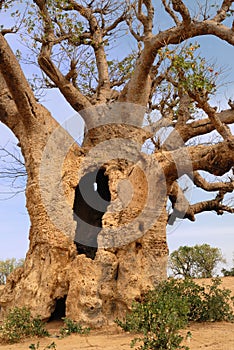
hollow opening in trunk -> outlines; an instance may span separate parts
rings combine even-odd
[[[76,245],[78,254],[84,254],[89,258],[94,259],[97,251],[97,237],[102,228],[102,218],[107,209],[107,206],[110,204],[111,196],[108,183],[109,178],[105,174],[105,170],[103,167],[92,172],[85,174],[80,180],[75,190],[75,196],[73,208],[74,214],[74,218],[77,223],[76,232],[74,241]]]
[[[62,318],[66,316],[66,300],[67,296],[65,296],[61,298],[56,300],[55,303],[55,308],[50,317],[49,321],[61,320]]]

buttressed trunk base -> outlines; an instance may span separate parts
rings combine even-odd
[[[140,223],[135,224],[136,219],[144,209],[147,195],[143,170],[122,160],[113,160],[98,169],[91,165],[89,171],[77,178],[80,160],[77,161],[77,151],[70,153],[70,159],[64,164],[64,189],[71,212],[66,214],[57,212],[56,215],[63,215],[64,221],[70,221],[70,227],[73,232],[70,237],[58,230],[45,208],[39,188],[32,187],[29,180],[27,192],[27,202],[29,213],[32,204],[38,215],[32,215],[32,223],[30,231],[30,247],[26,257],[24,268],[17,269],[10,276],[0,298],[2,317],[11,308],[15,306],[28,306],[34,316],[39,315],[46,320],[58,318],[65,316],[93,327],[97,327],[110,323],[117,317],[123,317],[131,305],[133,300],[139,300],[146,291],[155,286],[158,282],[166,277],[166,268],[168,251],[166,241],[166,225],[167,217],[164,204],[158,219],[142,234],[143,229]],[[89,191],[90,206],[82,202]],[[111,235],[111,242],[118,242],[112,245],[103,246],[103,242],[109,242]],[[66,164],[71,168],[72,162],[74,172],[66,172]],[[86,247],[87,236],[92,247]],[[125,239],[128,235],[131,239],[125,244]],[[114,236],[113,232],[119,233],[119,238]],[[124,228],[119,231],[119,227]]]

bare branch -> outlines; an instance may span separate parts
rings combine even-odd
[[[186,142],[190,139],[197,136],[206,134],[215,130],[215,126],[214,125],[209,118],[204,118],[206,119],[201,119],[185,125],[179,130],[181,136],[184,142]],[[234,108],[233,110],[229,109],[229,110],[222,111],[216,114],[217,118],[219,118],[222,123],[225,124],[229,124],[234,123]]]
[[[196,170],[193,175],[193,181],[196,186],[206,191],[210,191],[209,192],[222,190],[226,192],[232,192],[234,189],[234,180],[232,180],[229,182],[217,182],[211,183],[207,182]]]
[[[220,8],[217,12],[217,13],[213,19],[214,21],[219,23],[223,21],[224,21],[227,16],[227,14],[231,7],[233,3],[233,0],[224,0]]]
[[[153,110],[154,108],[152,101],[153,96],[155,92],[156,87],[160,85],[165,78],[165,75],[170,68],[169,66],[165,73],[165,71],[163,71],[160,75],[159,73],[159,69],[163,61],[163,56],[159,57],[158,62],[153,66],[152,67],[150,72],[151,80],[151,88],[148,101],[149,109]]]
[[[176,25],[179,25],[180,24],[180,20],[179,19],[171,8],[169,4],[168,5],[166,0],[162,0],[163,5],[166,11],[171,17],[174,21]]]
[[[127,17],[126,10],[121,16],[117,18],[114,22],[103,29],[103,35],[107,35],[108,33],[114,29],[122,22],[126,20]]]
[[[138,8],[137,17],[139,21],[143,24],[144,29],[144,33],[145,37],[150,36],[148,35],[152,34],[153,25],[154,13],[154,8],[151,0],[139,0],[138,3]],[[147,11],[147,15],[144,14],[142,8],[144,4],[145,6]]]
[[[3,30],[2,28],[1,33],[3,36],[7,34],[12,34],[17,32],[18,31],[14,28],[7,28],[9,29],[6,28],[4,29]]]
[[[130,18],[128,19],[126,20],[128,21],[126,21],[129,28],[129,30],[130,32],[137,42],[139,42],[143,41],[144,38],[135,31],[132,26],[132,19]]]
[[[207,91],[203,92],[201,91],[197,91],[195,88],[193,91],[188,88],[187,87],[186,92],[186,93],[192,100],[197,102],[197,107],[201,108],[208,116],[217,131],[223,138],[223,139],[227,139],[232,136],[232,134],[229,128],[226,124],[221,121],[216,111],[216,108],[210,106],[208,102],[208,95]],[[188,119],[184,120],[186,121],[190,119],[189,111],[188,110],[189,103],[188,99],[185,104],[183,103],[182,102],[183,109],[183,113],[187,106],[187,110],[186,114]],[[186,78],[184,73],[182,69],[178,68],[178,72],[181,81],[186,81]],[[168,79],[174,86],[179,87],[179,84],[175,82],[169,76]],[[183,101],[183,97],[184,93],[179,91],[180,96],[180,104],[181,106],[181,101]],[[180,131],[182,122],[181,124],[178,118],[177,126],[178,124],[178,130]],[[180,109],[179,107],[179,111],[180,113]],[[183,134],[183,130],[181,130],[182,132]]]
[[[175,125],[174,124],[170,118],[161,118],[160,120],[147,126],[143,127],[143,130],[147,133],[149,137],[148,138],[154,137],[155,134],[162,128],[167,127]]]
[[[65,77],[68,81],[72,81],[72,82],[74,86],[74,87],[78,89],[78,87],[76,83],[77,76],[78,74],[76,68],[77,64],[77,60],[71,60],[70,65],[70,69],[68,73],[67,73]]]
[[[218,132],[223,138],[223,139],[227,139],[232,136],[232,134],[228,126],[222,122],[218,116],[218,115],[215,108],[211,107],[207,101],[207,97],[203,98],[197,93],[194,93],[188,90],[188,94],[192,97],[194,101],[198,101],[197,102],[198,107],[203,109],[205,113],[206,113],[213,124],[215,128]]]
[[[181,125],[185,125],[188,120],[190,119],[191,115],[190,116],[189,106],[191,102],[191,100],[189,96],[185,93],[181,93],[180,96],[180,100],[178,110],[178,117],[177,124],[175,124],[179,126]]]
[[[207,211],[216,211],[217,215],[221,215],[225,212],[234,213],[234,209],[229,206],[222,203],[225,195],[228,192],[232,192],[234,188],[234,183],[219,183],[213,184],[208,183],[197,173],[195,173],[195,184],[199,183],[203,189],[209,191],[219,191],[215,199],[211,200],[204,201],[191,205],[189,203],[184,194],[182,190],[179,186],[177,182],[174,182],[172,186],[169,194],[169,198],[172,204],[173,211],[168,217],[168,224],[172,226],[177,218],[186,218],[191,221],[195,221],[195,215]]]
[[[147,105],[151,84],[149,74],[159,49],[160,49],[166,45],[173,44],[178,44],[189,38],[211,34],[216,36],[224,40],[234,46],[234,38],[233,31],[229,28],[216,22],[209,20],[205,21],[199,22],[191,21],[191,23],[185,25],[184,22],[177,26],[158,33],[145,41],[145,45],[142,51],[138,61],[132,78],[122,93],[120,100],[127,100],[130,102]]]
[[[216,197],[216,198],[212,200],[204,201],[194,204],[190,206],[190,210],[194,213],[194,215],[207,211],[214,211],[219,215],[223,215],[224,213],[225,212],[234,213],[234,208],[232,208],[226,205],[222,204],[222,200],[223,202],[225,192],[220,191]],[[185,218],[189,218],[186,213]]]
[[[6,147],[0,147],[0,159],[1,165],[0,176],[0,180],[2,180],[3,185],[10,187],[10,191],[0,192],[0,195],[3,195],[3,199],[7,199],[11,198],[20,193],[25,191],[26,181],[27,175],[23,159],[18,149],[14,148],[13,151],[9,151]]]

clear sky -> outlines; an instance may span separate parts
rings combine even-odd
[[[178,223],[173,227],[168,227],[168,243],[170,251],[176,249],[181,245],[190,245],[207,243],[213,246],[221,248],[230,265],[231,264],[234,250],[234,215],[226,214],[222,216],[218,216],[212,213],[205,213],[197,216],[196,222],[192,223],[187,220],[184,220]],[[0,200],[0,260],[10,257],[20,258],[25,256],[28,246],[29,220],[25,206],[25,198],[23,192],[10,200]],[[234,51],[232,47],[218,39],[202,37],[197,39],[201,45],[201,51],[209,60],[216,61],[216,65],[224,67],[227,71],[226,78],[223,79],[230,84],[222,87],[222,94],[218,95],[216,99],[220,102],[221,107],[225,108],[228,107],[223,97],[234,99],[234,71],[233,67]],[[44,102],[45,105],[59,122],[63,122],[74,115],[74,112],[64,99],[58,92],[52,91],[45,97]],[[18,143],[12,134],[4,125],[0,123],[0,147],[9,142]],[[131,43],[126,40],[121,47],[118,47],[116,52],[123,52]],[[0,183],[0,192],[6,190]],[[11,39],[12,46],[15,46],[14,39]]]

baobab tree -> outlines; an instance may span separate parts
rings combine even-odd
[[[11,29],[2,28],[0,36],[0,119],[18,138],[27,174],[26,198],[31,224],[29,236],[30,244],[24,266],[11,274],[0,298],[1,310],[3,314],[11,307],[25,305],[30,307],[33,315],[41,315],[44,319],[63,314],[70,318],[98,326],[121,316],[131,306],[132,300],[140,298],[142,294],[166,277],[168,250],[166,240],[166,226],[179,218],[194,220],[197,213],[213,211],[220,215],[226,212],[233,213],[233,208],[225,202],[225,197],[233,191],[234,139],[229,126],[234,122],[233,104],[229,100],[229,109],[221,111],[209,101],[215,92],[218,73],[197,54],[198,44],[186,40],[205,35],[211,35],[223,40],[225,45],[234,45],[234,36],[230,21],[232,1],[225,0],[213,6],[207,2],[192,10],[181,0],[163,1],[111,1],[107,0],[85,1],[64,0],[52,1],[28,1],[25,11],[10,9],[19,26]],[[47,88],[57,88],[73,109],[83,118],[85,129],[82,145],[76,142],[81,130],[77,130],[77,137],[71,137],[34,95],[37,86]],[[13,53],[7,41],[8,35],[13,35],[18,31],[32,51],[28,59],[33,66],[35,57],[42,73],[31,82],[25,75],[17,53]],[[214,194],[214,199],[190,204],[179,181],[185,175],[198,188]],[[120,59],[115,58],[117,48],[127,37],[131,37],[133,50]],[[159,31],[158,24],[161,14],[168,17],[167,28]],[[15,1],[1,1],[1,9],[6,11]],[[216,138],[212,144],[203,136],[216,133]]]

